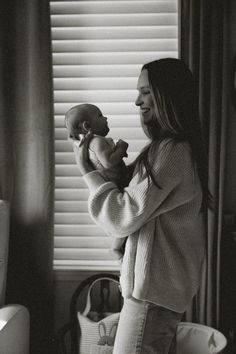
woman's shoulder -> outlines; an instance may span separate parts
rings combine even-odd
[[[155,170],[155,167],[160,168],[160,166],[164,166],[168,169],[169,168],[174,168],[175,165],[178,170],[182,169],[192,168],[191,148],[189,143],[185,141],[177,141],[173,139],[163,139],[159,144],[155,143],[151,148],[149,154],[149,161]]]
[[[179,141],[172,138],[166,138],[159,142],[155,142],[150,152],[155,151],[155,155],[158,156],[163,156],[176,155],[180,154],[181,156],[186,155],[184,154],[190,155],[191,151],[191,148],[189,142],[185,141]]]

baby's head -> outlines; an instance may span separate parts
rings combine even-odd
[[[107,118],[103,116],[103,115],[99,108],[94,105],[85,103],[87,104],[82,104],[74,106],[66,113],[65,117],[65,121],[67,129],[68,129],[70,138],[77,140],[80,140],[80,134],[86,135],[89,131],[97,135],[104,136],[108,134],[109,130],[107,122]]]

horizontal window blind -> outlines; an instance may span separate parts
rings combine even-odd
[[[108,118],[110,129],[109,135],[115,140],[122,139],[129,143],[127,163],[131,162],[146,143],[147,139],[140,126],[139,114],[138,109],[134,104],[137,94],[136,88],[138,76],[142,65],[146,62],[165,57],[177,57],[178,45],[177,1],[141,0],[86,0],[82,1],[50,1],[51,15],[53,60],[54,86],[55,136],[56,177],[55,186],[55,232],[54,265],[55,269],[74,269],[117,270],[119,265],[110,254],[109,249],[111,240],[90,218],[87,207],[88,191],[84,182],[76,166],[71,142],[67,141],[67,132],[64,125],[64,113],[75,104],[87,102],[97,105]]]

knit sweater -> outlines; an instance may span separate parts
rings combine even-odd
[[[205,230],[203,216],[201,211],[202,197],[202,191],[200,181],[195,167],[192,161],[188,143],[175,143],[165,140],[155,150],[151,152],[149,157],[154,175],[159,187],[149,180],[143,169],[143,173],[135,172],[129,185],[121,193],[114,183],[105,181],[98,171],[93,171],[83,176],[90,190],[88,204],[90,214],[96,223],[102,227],[108,235],[115,237],[128,237],[124,256],[121,268],[121,274],[120,281],[123,295],[126,299],[132,296],[140,300],[145,300],[170,309],[177,312],[184,312],[190,303],[199,286],[203,261],[205,253]]]

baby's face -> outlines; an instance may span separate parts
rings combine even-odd
[[[89,118],[90,116],[89,122],[93,133],[97,135],[104,136],[108,135],[109,129],[107,121],[107,118],[103,116],[102,112],[97,107],[93,106],[91,107],[89,107],[88,114]]]
[[[66,126],[68,130],[69,134],[72,139],[77,139],[80,134],[86,134],[90,129],[94,135],[106,136],[109,132],[109,128],[107,122],[107,118],[103,116],[103,115],[99,108],[93,105],[86,104],[82,106],[75,109],[70,112],[67,120],[66,121]]]

